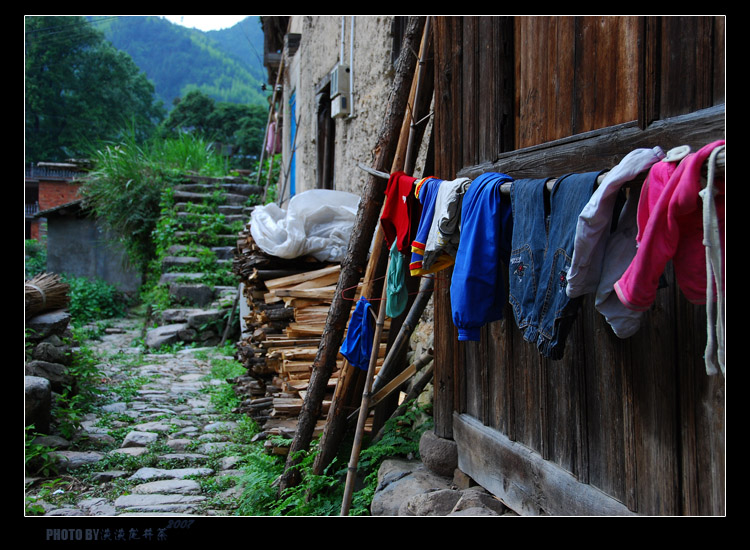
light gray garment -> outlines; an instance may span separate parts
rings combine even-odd
[[[707,312],[707,343],[704,356],[707,374],[712,375],[717,373],[717,364],[725,376],[725,307],[723,281],[723,258],[719,224],[716,209],[715,200],[718,190],[714,187],[715,167],[716,156],[726,149],[724,145],[713,150],[707,162],[708,166],[707,186],[699,192],[703,202],[704,245],[706,248],[707,284],[706,306]]]
[[[427,270],[432,266],[437,258],[444,254],[455,257],[458,247],[460,235],[459,229],[461,216],[462,199],[471,182],[470,178],[458,178],[451,181],[442,181],[435,199],[435,211],[425,246],[422,268]]]
[[[578,217],[571,266],[568,272],[566,291],[567,295],[572,298],[596,291],[604,263],[613,261],[619,262],[620,258],[609,257],[606,253],[607,240],[611,237],[610,230],[614,213],[614,209],[618,194],[623,185],[666,156],[660,147],[649,149],[637,149],[627,154],[620,163],[607,173]],[[628,202],[633,200],[632,192]],[[635,239],[632,246],[635,248]]]
[[[659,146],[650,149],[646,148],[633,150],[623,158],[619,164],[607,173],[578,218],[571,265],[567,277],[566,293],[572,298],[596,291],[596,308],[603,315],[618,337],[623,338],[631,336],[639,329],[642,312],[634,311],[624,307],[614,292],[614,284],[630,264],[636,252],[638,189],[632,189],[619,215],[615,231],[611,231],[615,205],[622,186],[666,156]]]

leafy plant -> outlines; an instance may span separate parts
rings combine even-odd
[[[46,271],[47,255],[45,242],[32,239],[25,240],[25,275],[26,279],[31,279],[36,275]]]
[[[36,495],[27,494],[25,498],[26,504],[25,508],[28,515],[44,515],[44,508],[41,503],[51,501],[60,500],[55,496],[63,492],[61,488],[65,482],[60,478],[51,480],[45,481],[36,492]]]
[[[80,326],[93,321],[121,317],[125,315],[128,303],[125,297],[116,287],[101,280],[91,280],[84,277],[77,277],[69,275],[63,275],[63,280],[70,285],[69,295],[70,299],[69,311],[71,315],[73,326]]]
[[[284,472],[284,464],[278,457],[267,455],[257,448],[245,455],[246,463],[242,480],[244,491],[237,513],[241,515],[275,515],[290,516],[305,515],[316,516],[337,515],[340,511],[347,472],[346,466],[341,466],[349,456],[351,449],[343,446],[339,457],[335,459],[322,474],[314,474],[312,468],[318,449],[314,441],[309,450],[299,452],[297,466],[302,481],[299,485],[287,488],[280,496],[268,487]],[[425,410],[410,401],[404,414],[385,423],[383,439],[361,451],[358,464],[358,473],[362,480],[362,487],[353,493],[349,515],[367,515],[377,483],[377,471],[384,458],[399,456],[418,456],[419,440],[422,433],[430,427],[432,421],[424,422]]]
[[[26,426],[25,437],[25,467],[27,475],[40,475],[47,477],[57,472],[57,463],[51,453],[55,450],[48,446],[34,442],[37,436],[34,425]]]
[[[162,212],[162,193],[181,180],[183,175],[190,172],[210,176],[225,175],[222,159],[214,153],[209,143],[200,138],[187,134],[180,134],[170,139],[154,139],[141,146],[132,135],[118,143],[99,148],[93,154],[95,166],[81,189],[81,195],[105,227],[116,235],[125,248],[132,263],[145,273],[150,261],[156,257],[156,245],[152,235]]]

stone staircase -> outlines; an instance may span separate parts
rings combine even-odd
[[[203,346],[215,346],[221,342],[228,321],[235,322],[238,316],[232,314],[236,301],[238,286],[232,273],[232,265],[238,233],[249,219],[252,209],[250,196],[262,194],[263,188],[245,182],[240,178],[227,178],[215,179],[192,177],[187,181],[174,187],[171,207],[165,210],[171,232],[170,245],[161,259],[161,275],[158,285],[163,286],[169,297],[169,307],[154,314],[152,320],[157,326],[147,331],[146,346],[153,349],[166,345],[181,343]]]

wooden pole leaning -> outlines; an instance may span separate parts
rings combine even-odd
[[[383,284],[381,299],[373,340],[373,349],[370,357],[357,426],[349,463],[348,465],[344,496],[342,502],[341,515],[348,515],[350,507],[356,473],[364,432],[365,423],[369,414],[369,401],[371,397],[371,391],[378,355],[378,348],[385,319],[385,315],[387,295],[387,285]]]
[[[363,273],[371,240],[381,212],[386,182],[373,176],[368,178],[358,210],[346,257],[341,265],[341,273],[315,360],[307,392],[298,419],[297,429],[291,444],[284,472],[279,481],[279,493],[300,483],[301,475],[298,466],[299,452],[307,449],[311,441],[317,420],[320,415],[327,384],[333,371],[352,305],[342,294],[344,290],[357,285]],[[382,171],[392,164],[394,153],[409,90],[416,63],[414,52],[421,38],[425,17],[410,17],[406,29],[402,54],[399,59],[390,97],[375,149],[375,170]]]
[[[348,465],[344,496],[342,502],[341,515],[348,515],[364,432],[365,423],[370,412],[370,401],[378,354],[378,347],[386,314],[387,294],[387,284],[383,283],[372,350],[365,382],[350,460]],[[423,74],[422,67],[430,31],[429,18],[427,18],[423,31],[419,52],[419,62],[415,72],[410,98],[405,115],[404,128],[408,120],[408,130],[403,163],[405,173],[409,174],[413,172],[416,158],[415,130],[414,122],[411,117],[415,101],[419,94],[419,90]],[[393,356],[393,348],[389,351],[389,355]]]
[[[340,444],[351,425],[349,421],[349,414],[355,403],[360,401],[363,382],[362,371],[345,361],[342,367],[329,410],[318,450],[313,466],[313,473],[320,476],[336,455]],[[419,147],[415,143],[417,134],[411,113],[420,109],[417,103],[420,99],[419,92],[423,72],[422,67],[426,52],[426,38],[429,32],[429,17],[423,30],[417,69],[412,78],[411,87],[405,110],[402,114],[401,128],[390,172],[380,171],[360,163],[360,168],[375,177],[387,181],[392,173],[402,170],[409,175],[413,171]],[[385,247],[382,225],[378,223],[375,229],[375,235],[372,241],[372,249],[361,287],[361,295],[367,298],[374,297],[377,291],[374,283],[386,272],[388,251]]]

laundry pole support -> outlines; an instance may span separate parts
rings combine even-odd
[[[346,435],[356,422],[350,422],[350,413],[354,407],[359,410],[366,373],[344,361],[338,375],[338,381],[331,402],[312,469],[313,475],[322,475],[333,460],[338,455],[340,446]],[[421,144],[424,136],[424,128],[414,123],[411,113],[423,113],[431,105],[432,89],[432,73],[425,74],[423,60],[429,59],[429,17],[425,23],[419,58],[419,65],[413,78],[407,105],[411,106],[410,113],[404,112],[398,143],[390,171],[379,171],[359,163],[361,169],[387,182],[392,172],[403,171],[410,176],[415,164],[419,147],[413,144]],[[361,296],[370,299],[380,295],[375,282],[385,279],[389,254],[385,241],[382,224],[378,223],[372,243],[372,248],[361,288]],[[398,318],[391,321],[391,332],[400,330],[402,319]],[[390,340],[392,333],[389,337],[388,350],[392,349],[393,344]],[[377,426],[378,416],[373,419],[373,427]],[[410,280],[408,286],[414,286]]]
[[[381,299],[373,340],[373,350],[370,357],[358,420],[349,463],[347,470],[347,475],[341,511],[342,516],[348,515],[350,506],[364,432],[365,423],[369,414],[369,402],[371,398],[371,392],[378,356],[377,348],[379,344],[385,320],[385,315],[387,295],[387,285],[383,284]]]
[[[338,354],[351,310],[352,301],[345,298],[343,290],[356,286],[364,271],[371,240],[380,216],[385,194],[386,181],[373,176],[368,178],[360,202],[346,256],[341,265],[341,271],[336,292],[332,301],[325,327],[313,366],[307,392],[298,419],[297,429],[291,444],[284,472],[279,481],[279,491],[298,485],[301,479],[299,468],[300,452],[309,448],[317,420],[320,416],[327,385],[335,367]],[[426,17],[410,17],[406,29],[389,99],[374,151],[374,168],[379,171],[388,170],[392,163],[417,61],[415,53],[418,49]]]

